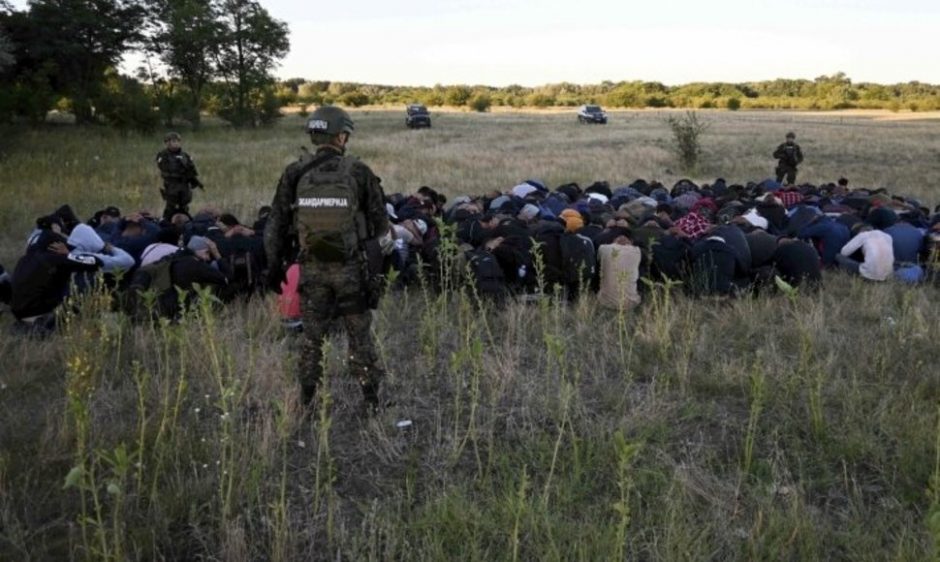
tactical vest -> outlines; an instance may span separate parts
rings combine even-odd
[[[352,157],[340,157],[336,168],[332,169],[333,158],[327,161],[327,169],[322,165],[303,175],[297,183],[294,219],[301,252],[301,260],[306,257],[325,262],[349,262],[360,258],[362,242],[367,238],[365,217],[360,208],[358,183],[352,173],[352,168],[358,160]]]

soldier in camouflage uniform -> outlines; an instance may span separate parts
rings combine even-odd
[[[778,160],[778,164],[775,171],[777,183],[782,182],[786,177],[787,185],[795,185],[797,174],[797,166],[803,161],[803,157],[801,149],[799,145],[795,143],[795,133],[789,131],[786,136],[786,142],[778,146],[772,156]]]
[[[371,331],[370,290],[363,248],[368,243],[388,254],[393,248],[392,232],[388,222],[380,180],[368,167],[357,159],[345,155],[346,144],[353,129],[353,123],[346,112],[336,107],[326,106],[315,110],[308,123],[308,131],[317,150],[287,167],[279,181],[264,236],[269,268],[268,285],[277,292],[291,258],[293,244],[297,245],[301,276],[299,288],[304,326],[299,372],[303,403],[310,405],[313,401],[322,377],[322,349],[331,320],[339,318],[348,336],[348,363],[350,371],[359,380],[366,406],[373,412],[379,405],[378,390],[384,371],[380,368]]]
[[[192,188],[203,188],[203,184],[198,180],[198,173],[191,157],[181,149],[181,138],[178,133],[172,132],[164,137],[165,149],[157,154],[156,161],[163,180],[164,186],[161,190],[161,195],[166,205],[163,216],[168,222],[176,213],[183,213],[188,214],[188,206],[192,199]]]

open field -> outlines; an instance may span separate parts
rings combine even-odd
[[[819,295],[749,297],[728,303],[696,301],[662,287],[653,289],[639,310],[620,316],[601,310],[590,297],[570,306],[554,302],[479,309],[465,294],[416,291],[386,297],[376,315],[375,329],[394,405],[373,420],[357,416],[358,389],[342,372],[344,337],[332,338],[326,362],[332,389],[313,421],[300,419],[292,376],[295,342],[281,334],[271,299],[213,311],[207,302],[177,325],[131,326],[94,296],[53,340],[30,343],[7,334],[8,314],[0,319],[0,560],[898,560],[935,560],[940,550],[940,292],[933,286],[875,285],[832,272]],[[408,131],[399,112],[356,112],[353,151],[372,166],[390,193],[431,185],[450,196],[507,188],[530,176],[552,185],[605,179],[616,185],[641,177],[671,183],[680,177],[661,112],[616,112],[609,126],[578,126],[570,114],[439,114],[431,131]],[[814,183],[847,176],[854,185],[884,186],[920,198],[932,208],[940,199],[940,121],[889,121],[857,116],[759,112],[705,112],[713,127],[703,140],[706,158],[694,179],[761,180],[773,171],[769,155],[787,130],[795,130],[807,159],[800,178]],[[161,138],[61,126],[15,134],[0,161],[0,262],[12,269],[33,219],[68,201],[83,218],[104,205],[159,210],[154,156]],[[280,172],[305,142],[299,116],[290,116],[268,131],[234,131],[215,126],[184,135],[184,147],[195,157],[208,192],[197,192],[194,207],[209,201],[246,219],[269,200]]]

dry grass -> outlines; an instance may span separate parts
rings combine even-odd
[[[55,339],[41,343],[0,336],[0,560],[270,560],[727,560],[925,560],[936,556],[940,502],[938,427],[940,305],[936,288],[869,284],[833,273],[820,294],[740,300],[726,304],[693,301],[661,289],[636,312],[622,318],[601,310],[588,298],[571,307],[554,302],[479,309],[466,295],[390,294],[376,314],[376,332],[395,405],[374,420],[357,417],[357,388],[342,372],[343,337],[331,339],[326,361],[332,389],[312,423],[298,416],[292,379],[295,343],[280,333],[270,300],[216,311],[201,306],[178,325],[130,326],[94,297]],[[453,194],[510,186],[529,175],[549,182],[675,178],[661,116],[640,112],[618,114],[609,127],[580,127],[561,115],[440,115],[432,131],[405,131],[397,113],[359,113],[356,150],[385,179],[387,191],[409,191],[427,183]],[[936,125],[769,113],[714,114],[703,173],[741,180],[765,176],[773,166],[765,154],[788,128],[797,129],[807,155],[804,177],[827,180],[846,174],[857,184],[901,186],[933,203]],[[2,163],[2,260],[11,264],[33,217],[67,200],[85,215],[106,204],[155,206],[154,140],[60,128],[24,134]],[[244,214],[269,198],[278,173],[302,143],[297,117],[270,131],[242,132],[208,129],[185,139],[200,164],[211,198]],[[393,422],[408,418],[415,424],[402,431]]]

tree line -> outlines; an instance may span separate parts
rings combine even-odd
[[[274,19],[257,0],[30,0],[26,9],[16,10],[5,0],[0,0],[0,122],[23,121],[42,123],[53,109],[71,113],[79,124],[102,122],[124,129],[148,130],[185,121],[198,128],[202,114],[213,114],[236,126],[257,126],[273,122],[284,105],[313,106],[331,102],[351,107],[421,103],[431,106],[455,106],[483,112],[494,106],[547,108],[596,103],[615,108],[834,109],[864,108],[919,111],[940,109],[940,86],[916,82],[896,84],[853,83],[843,72],[810,80],[790,79],[740,83],[696,83],[674,86],[645,81],[609,81],[587,85],[564,83],[533,86],[436,85],[428,88],[302,79],[276,81],[271,72],[290,49],[287,23]],[[144,62],[133,76],[122,74],[117,69],[124,54],[138,52]]]
[[[436,85],[432,87],[410,87],[307,80],[299,78],[283,81],[278,85],[278,96],[284,103],[316,105],[323,103],[338,103],[354,107],[368,105],[392,105],[417,102],[430,106],[458,106],[483,111],[493,106],[549,108],[554,107],[570,107],[594,103],[616,108],[656,108],[791,109],[820,110],[860,108],[921,111],[940,110],[940,86],[917,82],[889,85],[869,83],[854,83],[843,72],[828,76],[821,76],[813,80],[791,79],[741,83],[692,83],[670,87],[658,82],[633,81],[605,82],[589,85],[562,83],[531,87],[512,85],[500,88],[486,86],[452,85]]]
[[[4,0],[0,0],[0,120],[24,119],[35,123],[44,121],[51,110],[58,109],[72,113],[79,124],[105,122],[118,127],[149,130],[161,123],[169,125],[182,118],[198,127],[202,112],[212,113],[239,127],[268,123],[278,116],[279,103],[272,71],[289,50],[288,25],[275,19],[256,0],[30,0],[27,9],[17,10]],[[138,52],[145,61],[134,76],[123,75],[116,70],[124,54]]]

